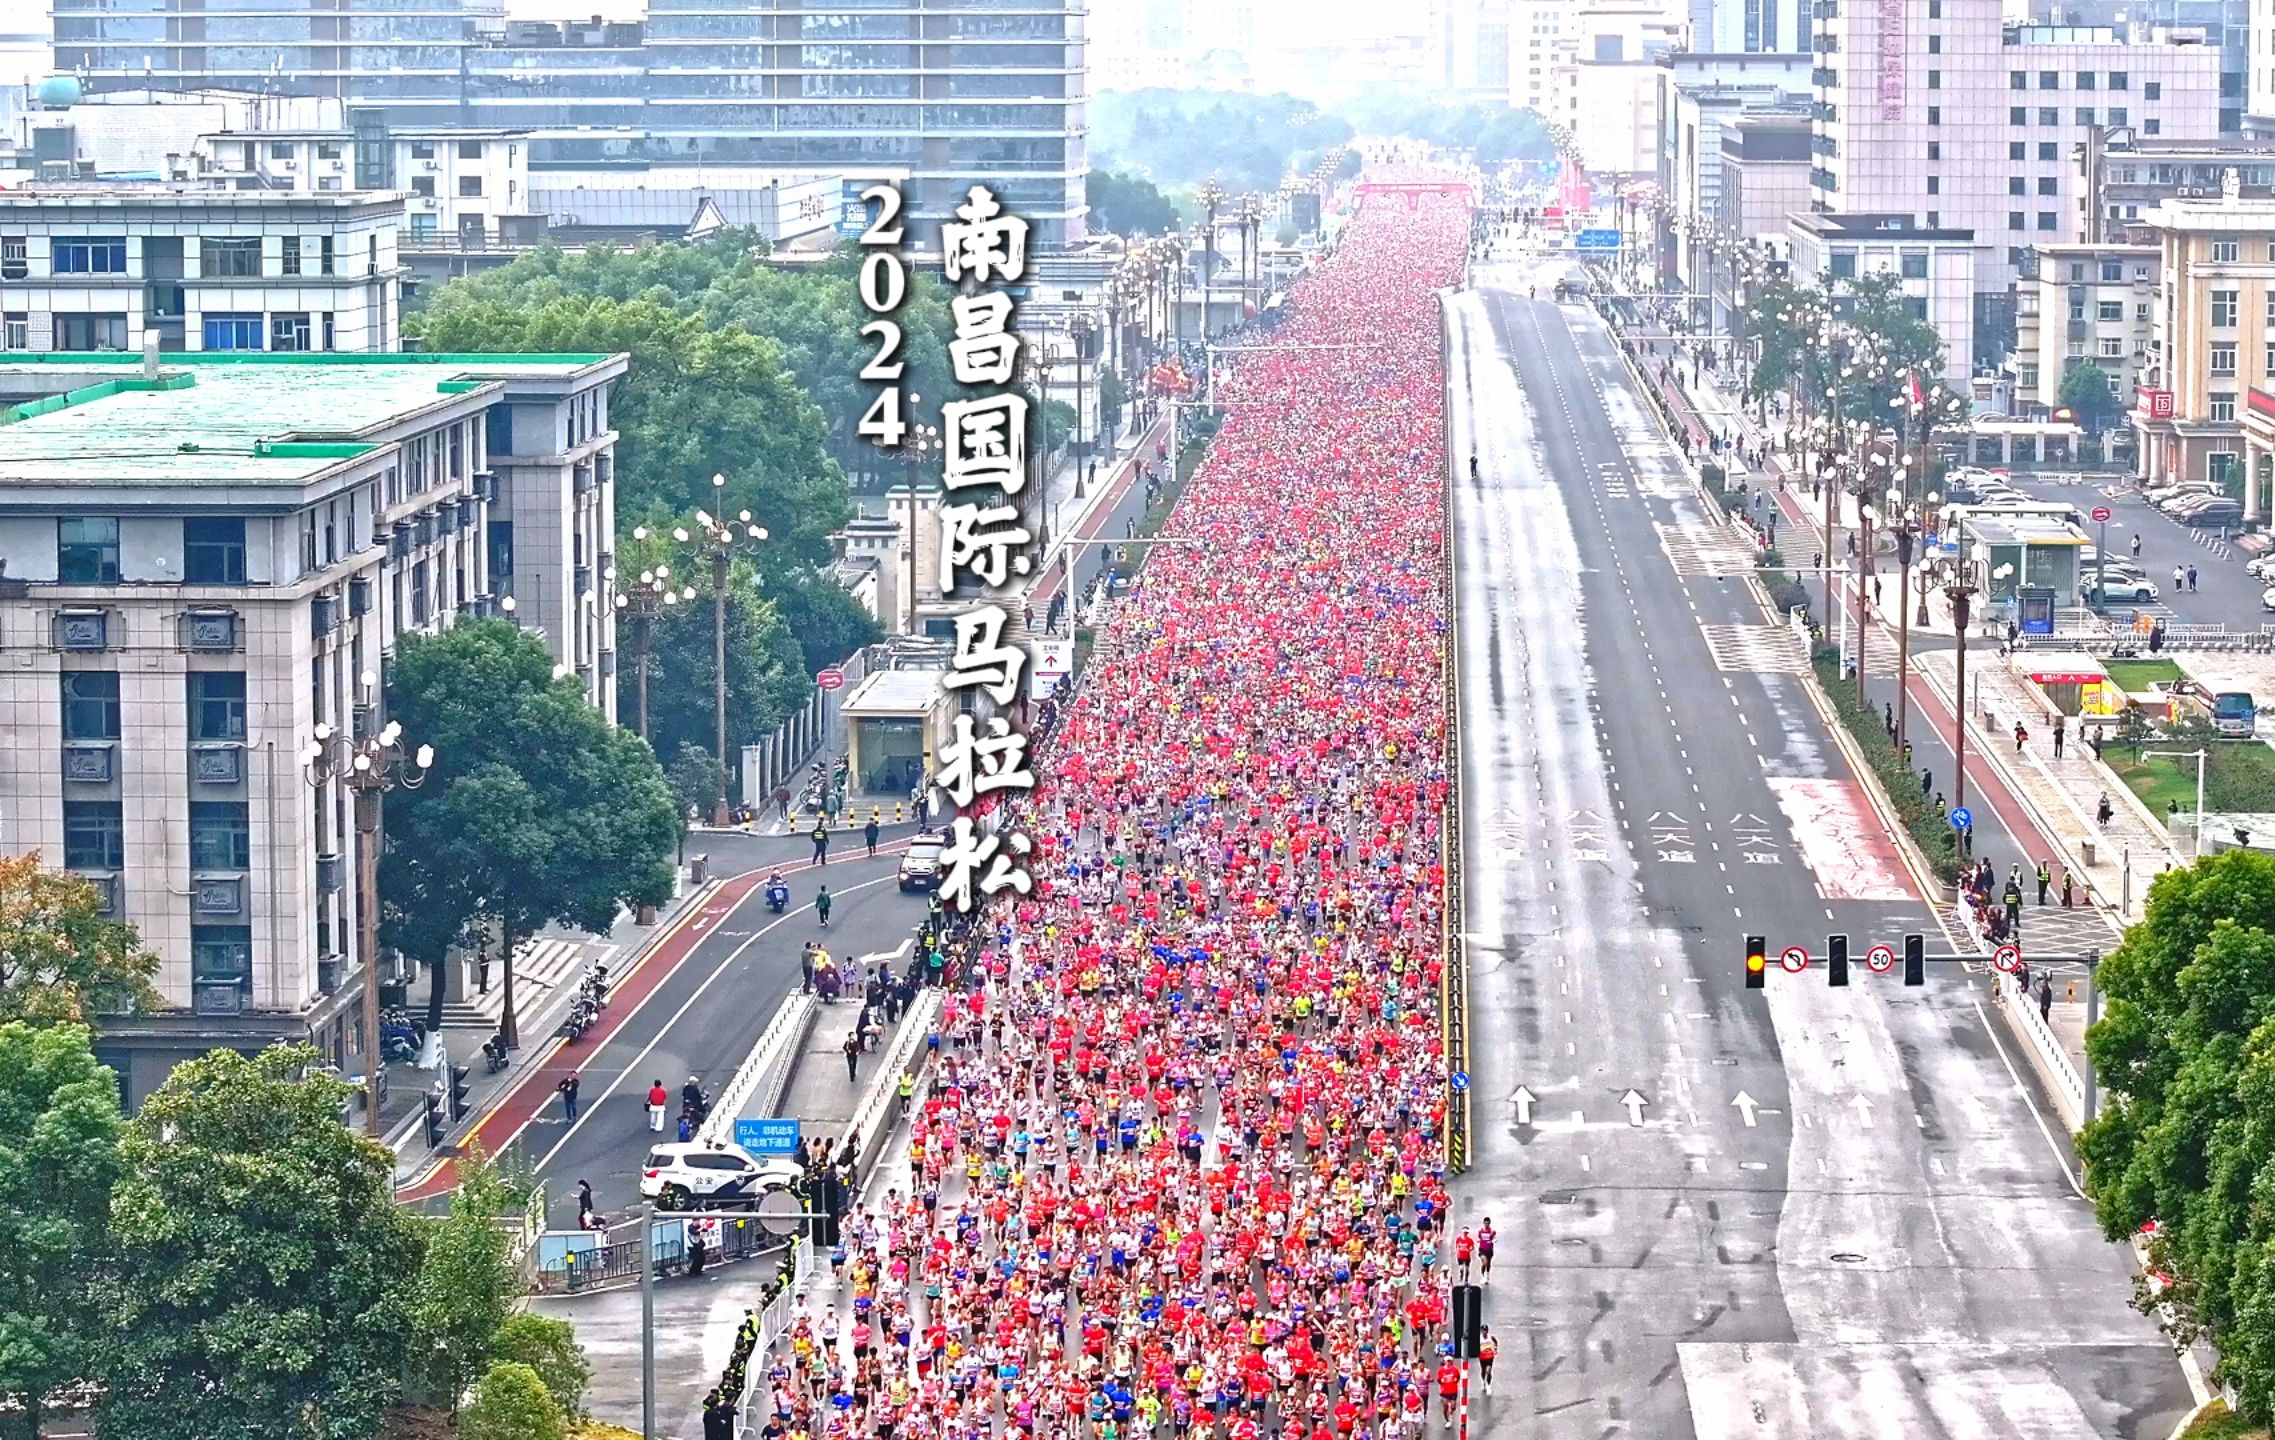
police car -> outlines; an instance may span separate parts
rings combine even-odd
[[[730,1142],[661,1143],[650,1148],[642,1172],[640,1195],[671,1211],[700,1208],[749,1208],[767,1194],[794,1185],[804,1177],[797,1163],[784,1158],[760,1159]]]

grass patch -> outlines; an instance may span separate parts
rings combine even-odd
[[[2231,1412],[2224,1401],[2214,1399],[2183,1433],[2179,1440],[2269,1440],[2270,1433],[2267,1428],[2254,1425]]]
[[[2145,691],[2155,684],[2176,682],[2182,677],[2180,668],[2175,661],[2160,659],[2112,659],[2104,662],[2104,668],[2114,683],[2129,694]]]
[[[1888,735],[1882,712],[1859,702],[1855,684],[1841,675],[1837,649],[1828,645],[1814,651],[1813,666],[1816,682],[1861,750],[1870,769],[1906,829],[1921,850],[1931,871],[1945,884],[1955,881],[1960,871],[1955,834],[1947,817],[1922,793],[1917,775],[1904,763]]]
[[[2201,743],[2209,752],[2205,767],[2205,809],[2211,813],[2275,811],[2275,749],[2256,741],[2200,741],[2193,735],[2184,738],[2156,736],[2142,747],[2194,750]],[[2111,744],[2104,747],[2103,759],[2125,784],[2160,818],[2166,816],[2175,801],[2181,813],[2193,814],[2196,804],[2196,763],[2192,756],[2140,758],[2126,746]]]

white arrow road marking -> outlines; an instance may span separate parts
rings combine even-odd
[[[870,952],[858,957],[858,963],[898,960],[908,953],[913,945],[913,936],[903,939],[898,947],[888,951]]]
[[[1758,1103],[1748,1094],[1742,1090],[1731,1101],[1732,1106],[1740,1110],[1744,1125],[1751,1128],[1757,1125],[1757,1111]]]
[[[1651,1102],[1631,1087],[1620,1099],[1619,1103],[1628,1110],[1629,1122],[1630,1126],[1639,1126],[1643,1123],[1641,1110]]]
[[[1528,1088],[1521,1086],[1514,1092],[1513,1098],[1516,1107],[1517,1123],[1521,1126],[1530,1126],[1532,1122],[1532,1108],[1537,1098]]]
[[[1871,1112],[1871,1103],[1867,1096],[1860,1094],[1855,1096],[1851,1103],[1857,1112],[1861,1125],[1866,1128],[1871,1128],[1873,1124]]]

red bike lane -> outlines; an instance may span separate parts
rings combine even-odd
[[[724,881],[710,897],[653,940],[609,993],[609,1003],[586,1036],[572,1048],[551,1035],[534,1048],[519,1080],[499,1097],[455,1145],[462,1150],[478,1142],[486,1154],[495,1155],[516,1138],[555,1096],[555,1086],[630,1021],[641,1006],[710,935],[716,926],[764,880],[761,872],[754,870]],[[439,1155],[427,1172],[395,1193],[399,1203],[415,1203],[449,1192],[456,1182],[454,1160]]]

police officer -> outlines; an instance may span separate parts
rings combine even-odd
[[[2037,905],[2043,906],[2047,905],[2052,881],[2052,875],[2049,860],[2042,859],[2036,867],[2035,876],[2037,888]]]
[[[829,841],[829,834],[825,820],[818,817],[810,834],[814,846],[811,865],[817,866],[826,863]]]

